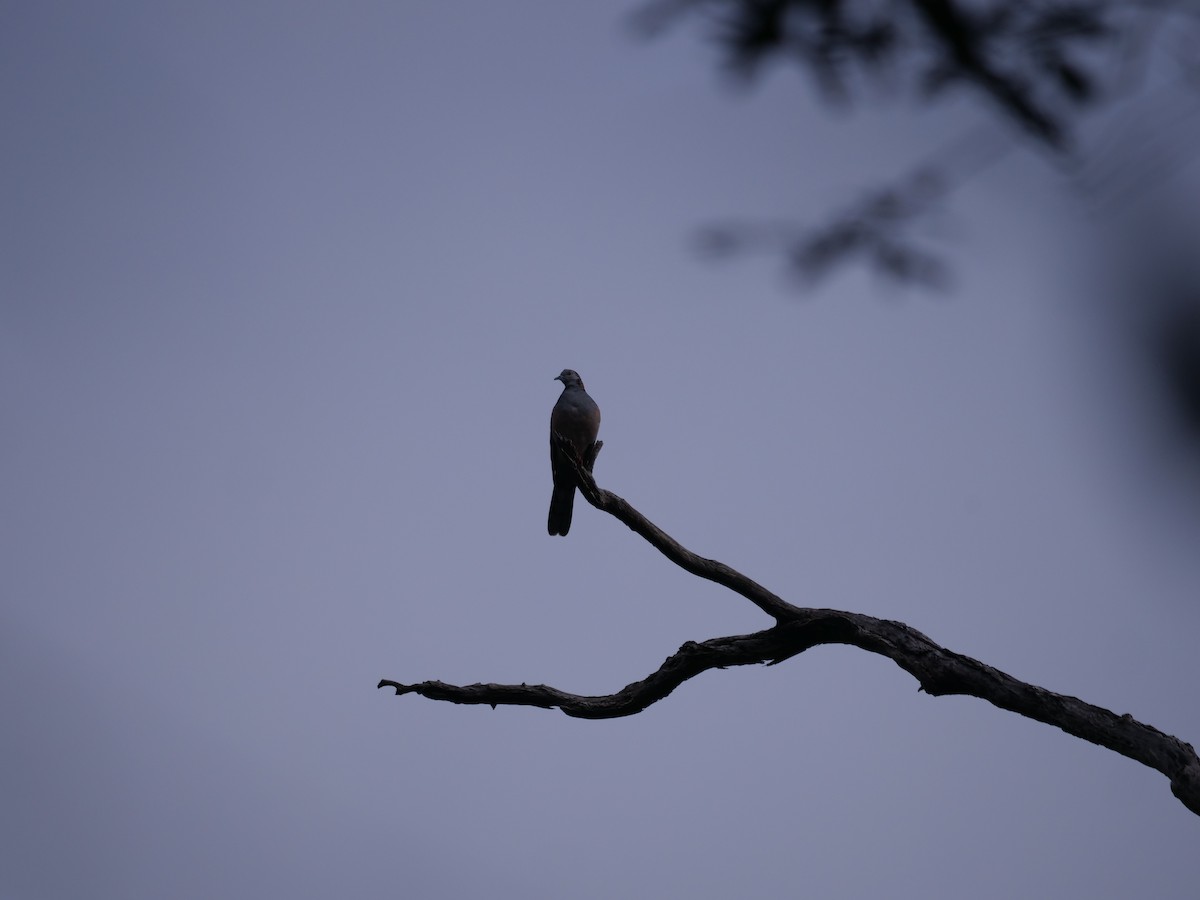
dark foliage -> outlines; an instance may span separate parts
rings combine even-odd
[[[1058,150],[1067,146],[1072,112],[1097,98],[1097,78],[1082,61],[1088,46],[1115,34],[1109,4],[1100,2],[1025,2],[1006,0],[985,4],[957,3],[951,0],[659,0],[644,8],[637,17],[638,26],[651,34],[690,14],[704,17],[731,73],[752,78],[769,64],[780,61],[801,64],[829,99],[846,99],[857,71],[873,76],[908,69],[908,82],[923,96],[932,97],[952,87],[973,88],[987,97],[1005,114],[1035,138]]]
[[[1150,56],[1172,46],[1157,33],[1173,20],[1189,20],[1176,34],[1177,56],[1200,45],[1195,26],[1200,5],[1181,0],[1121,4],[1104,0],[731,0],[652,0],[634,16],[637,30],[652,37],[678,22],[703,21],[729,73],[750,82],[768,68],[780,64],[798,65],[827,100],[848,104],[873,84],[931,103],[951,91],[970,91],[1017,138],[1015,142],[993,135],[992,144],[1006,151],[1024,139],[1047,153],[1065,173],[1077,172],[1085,157],[1076,134],[1083,115],[1131,92]],[[698,243],[705,255],[720,257],[752,249],[769,249],[780,254],[801,284],[812,284],[845,264],[864,263],[894,282],[940,288],[948,283],[949,268],[913,234],[976,165],[940,147],[917,173],[876,187],[817,226],[721,224],[704,229]]]

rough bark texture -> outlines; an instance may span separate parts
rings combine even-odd
[[[544,685],[479,684],[458,686],[432,680],[410,685],[384,679],[377,686],[393,688],[397,695],[413,693],[432,699],[464,704],[515,705],[555,708],[574,718],[602,719],[633,715],[670,694],[681,683],[709,669],[752,664],[776,664],[819,644],[848,644],[889,658],[918,681],[921,689],[932,696],[971,695],[1114,751],[1163,773],[1169,779],[1172,792],[1191,811],[1200,816],[1200,759],[1191,745],[1125,715],[1029,684],[979,661],[946,649],[904,623],[844,611],[795,607],[726,565],[692,554],[616,494],[597,488],[590,470],[601,445],[599,441],[577,469],[580,491],[591,505],[618,518],[685,571],[725,586],[746,598],[776,620],[774,626],[761,632],[686,643],[653,673],[609,696],[581,696]]]

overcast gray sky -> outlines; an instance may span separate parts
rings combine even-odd
[[[630,3],[417,2],[183,4],[14,2],[0,6],[0,472],[0,691],[0,896],[7,900],[154,898],[1068,897],[1195,898],[1200,822],[1171,796],[1166,778],[1132,761],[970,698],[928,698],[892,663],[847,647],[822,647],[778,667],[707,673],[633,719],[591,723],[540,710],[450,706],[375,690],[377,679],[542,682],[580,693],[608,693],[648,674],[682,643],[769,625],[748,602],[678,571],[622,525],[579,502],[569,538],[548,538],[548,419],[562,367],[577,368],[604,412],[597,477],[693,550],[736,567],[793,602],[891,617],[1020,678],[1135,716],[1186,741],[1200,739],[1199,533],[1165,482],[1131,477],[1137,442],[1112,408],[1089,309],[1061,289],[1068,201],[1038,154],[1017,152],[962,192],[944,226],[959,288],[942,298],[892,291],[856,272],[801,300],[768,261],[711,266],[688,249],[695,227],[726,216],[816,219],[862,184],[902,171],[938,140],[986,120],[968,101],[922,113],[902,104],[831,116],[798,77],[780,71],[752,93],[726,90],[694,29],[646,45],[623,28]]]

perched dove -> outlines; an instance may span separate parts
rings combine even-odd
[[[548,516],[548,531],[550,535],[566,535],[570,528],[577,481],[570,462],[555,445],[553,435],[557,433],[567,440],[581,461],[586,459],[586,454],[597,439],[601,416],[598,406],[588,394],[580,377],[574,370],[565,369],[555,378],[563,383],[563,390],[551,413],[551,461],[554,486]]]

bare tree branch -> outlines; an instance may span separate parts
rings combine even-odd
[[[583,475],[579,483],[581,492],[590,504],[616,518],[645,539],[665,556],[689,573],[724,586],[743,596],[767,614],[781,622],[798,609],[754,581],[722,563],[701,557],[688,550],[651,522],[622,498],[597,486],[590,470],[603,442],[597,442],[585,463]],[[561,444],[567,444],[556,435]]]
[[[821,644],[846,644],[887,657],[917,680],[921,690],[933,696],[970,695],[1102,746],[1159,771],[1169,779],[1173,794],[1191,811],[1200,816],[1200,759],[1191,745],[1124,715],[1023,682],[979,661],[940,646],[920,632],[900,622],[844,611],[795,607],[727,565],[693,554],[646,518],[622,498],[597,486],[590,470],[602,444],[598,441],[583,460],[574,461],[581,493],[593,506],[616,517],[686,571],[730,588],[775,619],[775,626],[752,634],[714,638],[700,643],[689,641],[645,679],[630,684],[615,694],[596,696],[575,695],[547,685],[478,684],[459,686],[436,681],[407,684],[384,678],[377,687],[394,689],[396,695],[417,694],[430,699],[463,704],[515,705],[555,708],[574,718],[601,719],[633,715],[664,698],[684,682],[710,669],[757,664],[777,664]]]

